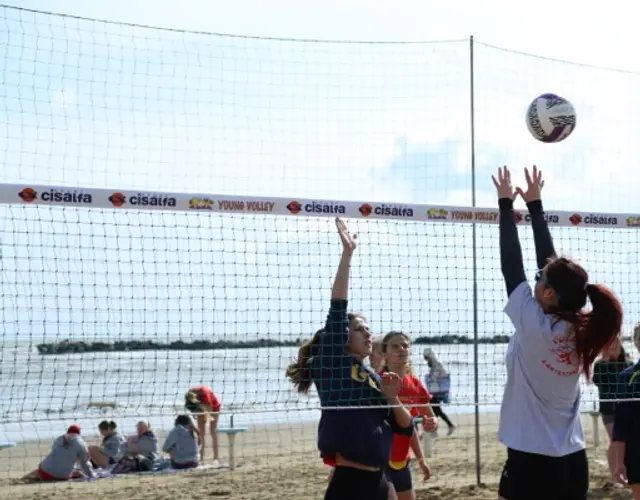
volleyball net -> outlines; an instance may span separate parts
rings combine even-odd
[[[100,445],[97,426],[101,420],[115,420],[123,434],[134,434],[137,421],[149,421],[162,442],[177,415],[184,412],[184,393],[193,385],[208,384],[220,398],[220,469],[213,467],[208,434],[205,478],[192,489],[227,493],[232,498],[308,498],[325,487],[327,472],[316,452],[317,395],[297,396],[284,374],[300,343],[324,324],[341,247],[332,219],[342,216],[360,239],[353,263],[350,308],[364,313],[377,334],[400,329],[413,337],[412,368],[421,378],[430,372],[421,352],[429,346],[451,374],[451,402],[443,408],[457,428],[450,437],[444,424],[432,449],[433,480],[416,485],[438,489],[443,498],[460,494],[451,489],[482,481],[496,484],[505,454],[494,438],[505,376],[504,357],[511,326],[502,311],[506,297],[499,264],[496,199],[489,175],[506,162],[519,178],[521,167],[535,163],[545,171],[545,212],[559,251],[578,258],[590,272],[590,281],[609,284],[625,303],[625,335],[640,318],[637,271],[640,218],[636,140],[637,76],[516,54],[468,40],[431,43],[335,43],[224,36],[104,22],[0,7],[5,29],[0,33],[1,151],[0,218],[2,334],[0,338],[0,479],[12,498],[28,498],[36,486],[9,482],[34,469],[49,451],[51,440],[77,422],[89,444]],[[532,97],[550,89],[570,99],[578,111],[578,129],[560,145],[539,145],[527,133],[523,115]],[[517,217],[529,279],[536,271],[528,214],[518,204]],[[184,485],[182,475],[159,475],[148,486],[169,495]],[[129,483],[118,480],[97,485],[115,498],[127,495]],[[625,113],[593,95],[625,95]],[[584,410],[593,410],[598,395],[585,385]],[[87,489],[72,489],[68,495],[86,495]],[[575,89],[575,80],[590,83]]]

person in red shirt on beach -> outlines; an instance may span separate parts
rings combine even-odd
[[[425,431],[431,432],[437,429],[438,423],[429,404],[431,397],[421,380],[411,373],[410,355],[411,351],[411,340],[407,334],[397,331],[391,331],[382,340],[382,352],[385,357],[383,372],[390,372],[397,373],[402,379],[402,387],[398,396],[401,401],[411,413],[413,417],[422,417],[422,424]],[[393,484],[398,500],[415,500],[415,494],[409,462],[411,449],[423,474],[424,480],[429,480],[431,472],[424,458],[417,433],[415,431],[411,437],[395,434],[392,443],[390,460],[386,472],[389,481]]]
[[[219,462],[219,449],[217,433],[217,428],[221,406],[221,402],[214,392],[207,386],[202,385],[190,388],[185,396],[185,406],[188,411],[196,415],[197,427],[200,437],[200,460],[204,460],[206,428],[206,422],[209,421],[209,426],[215,463]]]

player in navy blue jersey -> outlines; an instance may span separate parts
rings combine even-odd
[[[413,424],[411,415],[397,397],[401,387],[400,377],[394,373],[385,373],[381,378],[364,361],[372,352],[372,333],[363,315],[347,312],[350,268],[353,253],[357,244],[357,237],[349,233],[344,221],[335,219],[343,249],[341,259],[333,286],[329,312],[325,326],[300,348],[297,361],[288,367],[287,375],[300,393],[307,393],[313,383],[316,387],[322,408],[318,431],[318,448],[325,463],[335,466],[324,500],[360,499],[365,500],[388,500],[390,489],[384,470],[389,461],[393,432],[412,436]]]

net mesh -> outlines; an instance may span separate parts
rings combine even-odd
[[[433,477],[425,484],[413,470],[419,497],[461,498],[466,494],[494,498],[505,453],[494,437],[505,378],[504,356],[511,327],[503,313],[505,294],[499,266],[497,230],[492,209],[469,210],[472,198],[470,107],[475,109],[475,193],[479,206],[495,207],[495,194],[489,178],[498,164],[527,165],[533,157],[546,173],[545,202],[557,247],[584,262],[593,282],[607,282],[624,299],[626,334],[640,313],[636,271],[640,203],[632,191],[638,180],[634,119],[640,106],[634,91],[638,76],[517,54],[474,42],[474,102],[470,102],[470,41],[427,43],[331,43],[221,36],[88,20],[2,7],[0,94],[2,105],[0,213],[2,334],[0,338],[0,496],[19,500],[50,489],[49,484],[23,485],[14,480],[33,470],[71,423],[78,423],[88,444],[99,445],[98,422],[113,419],[124,434],[135,434],[136,421],[150,421],[162,444],[192,385],[209,384],[220,398],[220,467],[214,467],[208,435],[206,467],[190,474],[149,474],[74,486],[64,493],[70,499],[96,494],[122,499],[151,491],[160,498],[178,498],[188,485],[189,495],[226,494],[230,499],[321,498],[329,474],[315,451],[319,398],[296,395],[284,374],[300,343],[324,324],[340,249],[332,217],[344,216],[361,241],[353,262],[350,308],[365,313],[377,334],[399,329],[413,335],[413,369],[421,377],[429,373],[421,351],[428,344],[452,375],[452,404],[442,407],[457,427],[450,437],[443,423],[437,440],[429,439]],[[540,145],[530,139],[522,119],[529,100],[549,88],[571,99],[579,113],[577,132],[561,146]],[[532,241],[526,218],[520,230],[529,278],[536,272]],[[593,95],[625,95],[625,114]],[[585,417],[593,460],[606,456]],[[585,386],[584,411],[590,411],[599,397],[594,388]],[[477,449],[481,481],[489,486],[475,490]],[[602,479],[605,469],[596,464],[594,480]],[[474,367],[478,367],[478,392],[474,386]],[[474,425],[477,398],[480,426]]]

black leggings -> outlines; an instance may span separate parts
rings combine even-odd
[[[433,412],[435,417],[442,419],[448,426],[449,427],[453,427],[453,424],[443,410],[441,404],[436,404],[432,406]]]
[[[361,470],[349,467],[336,466],[332,478],[325,495],[324,500],[354,500],[358,499],[369,500],[388,500],[389,490],[389,485],[386,475],[382,470],[373,472]]]

